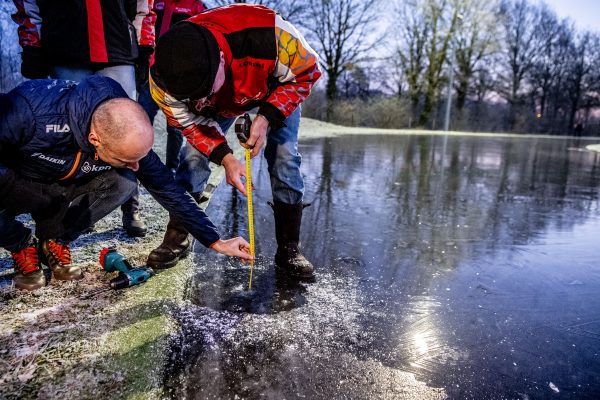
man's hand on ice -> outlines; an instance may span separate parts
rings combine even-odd
[[[251,126],[250,131],[250,135],[246,143],[240,143],[244,148],[251,149],[251,159],[258,155],[260,151],[264,146],[266,142],[266,137],[269,127],[269,123],[267,119],[262,115],[258,114],[254,119]]]
[[[245,262],[253,260],[250,254],[250,246],[248,242],[241,237],[230,238],[232,239],[220,240],[214,243],[211,248],[216,251],[227,256],[238,257],[245,263]]]
[[[226,178],[226,182],[230,185],[236,188],[245,196],[247,195],[245,186],[242,181],[241,177],[245,177],[245,169],[242,163],[238,160],[231,154],[227,154],[222,160],[221,165],[225,168]]]

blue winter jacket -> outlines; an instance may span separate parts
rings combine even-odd
[[[126,94],[118,83],[110,78],[94,75],[77,84],[71,81],[46,79],[27,81],[6,94],[0,94],[0,196],[4,196],[3,190],[11,180],[18,176],[37,181],[48,182],[76,182],[80,178],[97,175],[114,168],[97,158],[95,150],[88,138],[92,114],[101,102],[115,98],[127,98]],[[190,233],[204,245],[208,247],[220,238],[215,226],[185,190],[176,183],[171,173],[152,149],[139,163],[139,170],[134,173],[139,181],[162,206],[183,223]]]

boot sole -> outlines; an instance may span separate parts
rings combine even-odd
[[[316,276],[314,273],[309,275],[301,275],[292,273],[287,269],[283,267],[281,267],[277,264],[275,264],[275,267],[278,271],[280,273],[287,277],[289,279],[296,281],[308,283],[315,283],[316,281]]]
[[[316,277],[314,274],[309,276],[307,275],[297,275],[287,274],[289,275],[291,279],[293,279],[297,281],[309,283],[315,283],[316,281]]]
[[[130,228],[126,228],[124,227],[125,230],[127,235],[131,237],[145,237],[147,233],[148,229],[146,228],[134,228],[136,227]]]
[[[28,285],[24,284],[19,284],[15,283],[15,287],[20,290],[25,291],[34,291],[43,287],[46,286],[46,283],[42,284],[32,284]]]
[[[192,249],[188,248],[180,253],[180,255],[176,258],[168,262],[158,264],[156,263],[148,263],[147,261],[147,266],[158,270],[171,268],[175,266],[182,259],[186,258],[189,254],[191,250]]]
[[[81,275],[73,277],[65,277],[55,276],[57,275],[53,273],[52,275],[55,280],[62,281],[71,281],[80,280],[84,278],[83,273]]]

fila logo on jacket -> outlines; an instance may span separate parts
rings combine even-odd
[[[69,125],[65,123],[61,128],[61,125],[55,124],[50,124],[46,125],[46,133],[54,132],[56,133],[60,133],[71,132]]]

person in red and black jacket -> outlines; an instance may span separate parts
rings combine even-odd
[[[310,281],[314,279],[314,266],[300,253],[299,242],[304,185],[300,170],[301,157],[297,147],[300,116],[300,104],[310,93],[311,88],[320,77],[317,55],[294,26],[271,9],[259,5],[237,4],[208,10],[175,25],[158,39],[153,64],[150,69],[150,89],[153,97],[165,114],[169,124],[182,130],[187,139],[184,155],[175,177],[192,193],[201,189],[205,181],[197,177],[206,175],[204,170],[197,168],[206,159],[224,167],[227,181],[245,195],[246,191],[241,179],[245,174],[242,164],[233,155],[224,135],[236,117],[251,109],[259,108],[250,129],[250,137],[243,146],[251,149],[251,156],[256,157],[266,143],[264,154],[268,164],[274,204],[276,238],[278,245],[275,261],[279,269],[295,279]],[[177,238],[185,239],[185,229],[170,222],[162,244],[149,255],[148,265],[170,264],[185,247],[185,242],[178,243]]]
[[[205,5],[199,0],[154,0],[153,9],[156,15],[155,33],[157,37],[165,33],[174,24],[181,21],[198,14],[206,9]],[[155,49],[150,46],[140,46],[140,54],[139,61],[136,67],[136,74],[138,94],[138,101],[147,112],[151,122],[153,122],[159,108],[155,101],[151,97],[148,84],[148,75],[150,58]],[[174,172],[179,164],[179,153],[183,143],[183,138],[180,130],[169,125],[167,127],[167,135],[166,156],[165,165]]]
[[[156,16],[150,9],[153,0],[13,0],[17,10],[11,17],[18,25],[19,42],[23,49],[21,66],[23,76],[30,79],[45,78],[53,74],[56,66],[82,69],[87,68],[93,71],[99,71],[109,66],[126,65],[133,66],[138,58],[138,45],[154,47],[154,32],[153,28]]]
[[[156,15],[151,11],[152,0],[13,0],[17,10],[11,17],[18,25],[19,42],[23,48],[21,70],[24,77],[32,79],[48,77],[71,80],[79,82],[89,75],[97,74],[113,78],[121,85],[130,98],[136,100],[135,71],[134,65],[140,56],[138,46],[154,47],[154,26]],[[138,191],[121,207],[123,214],[123,225],[129,236],[145,236],[147,229],[139,214],[139,192]]]

